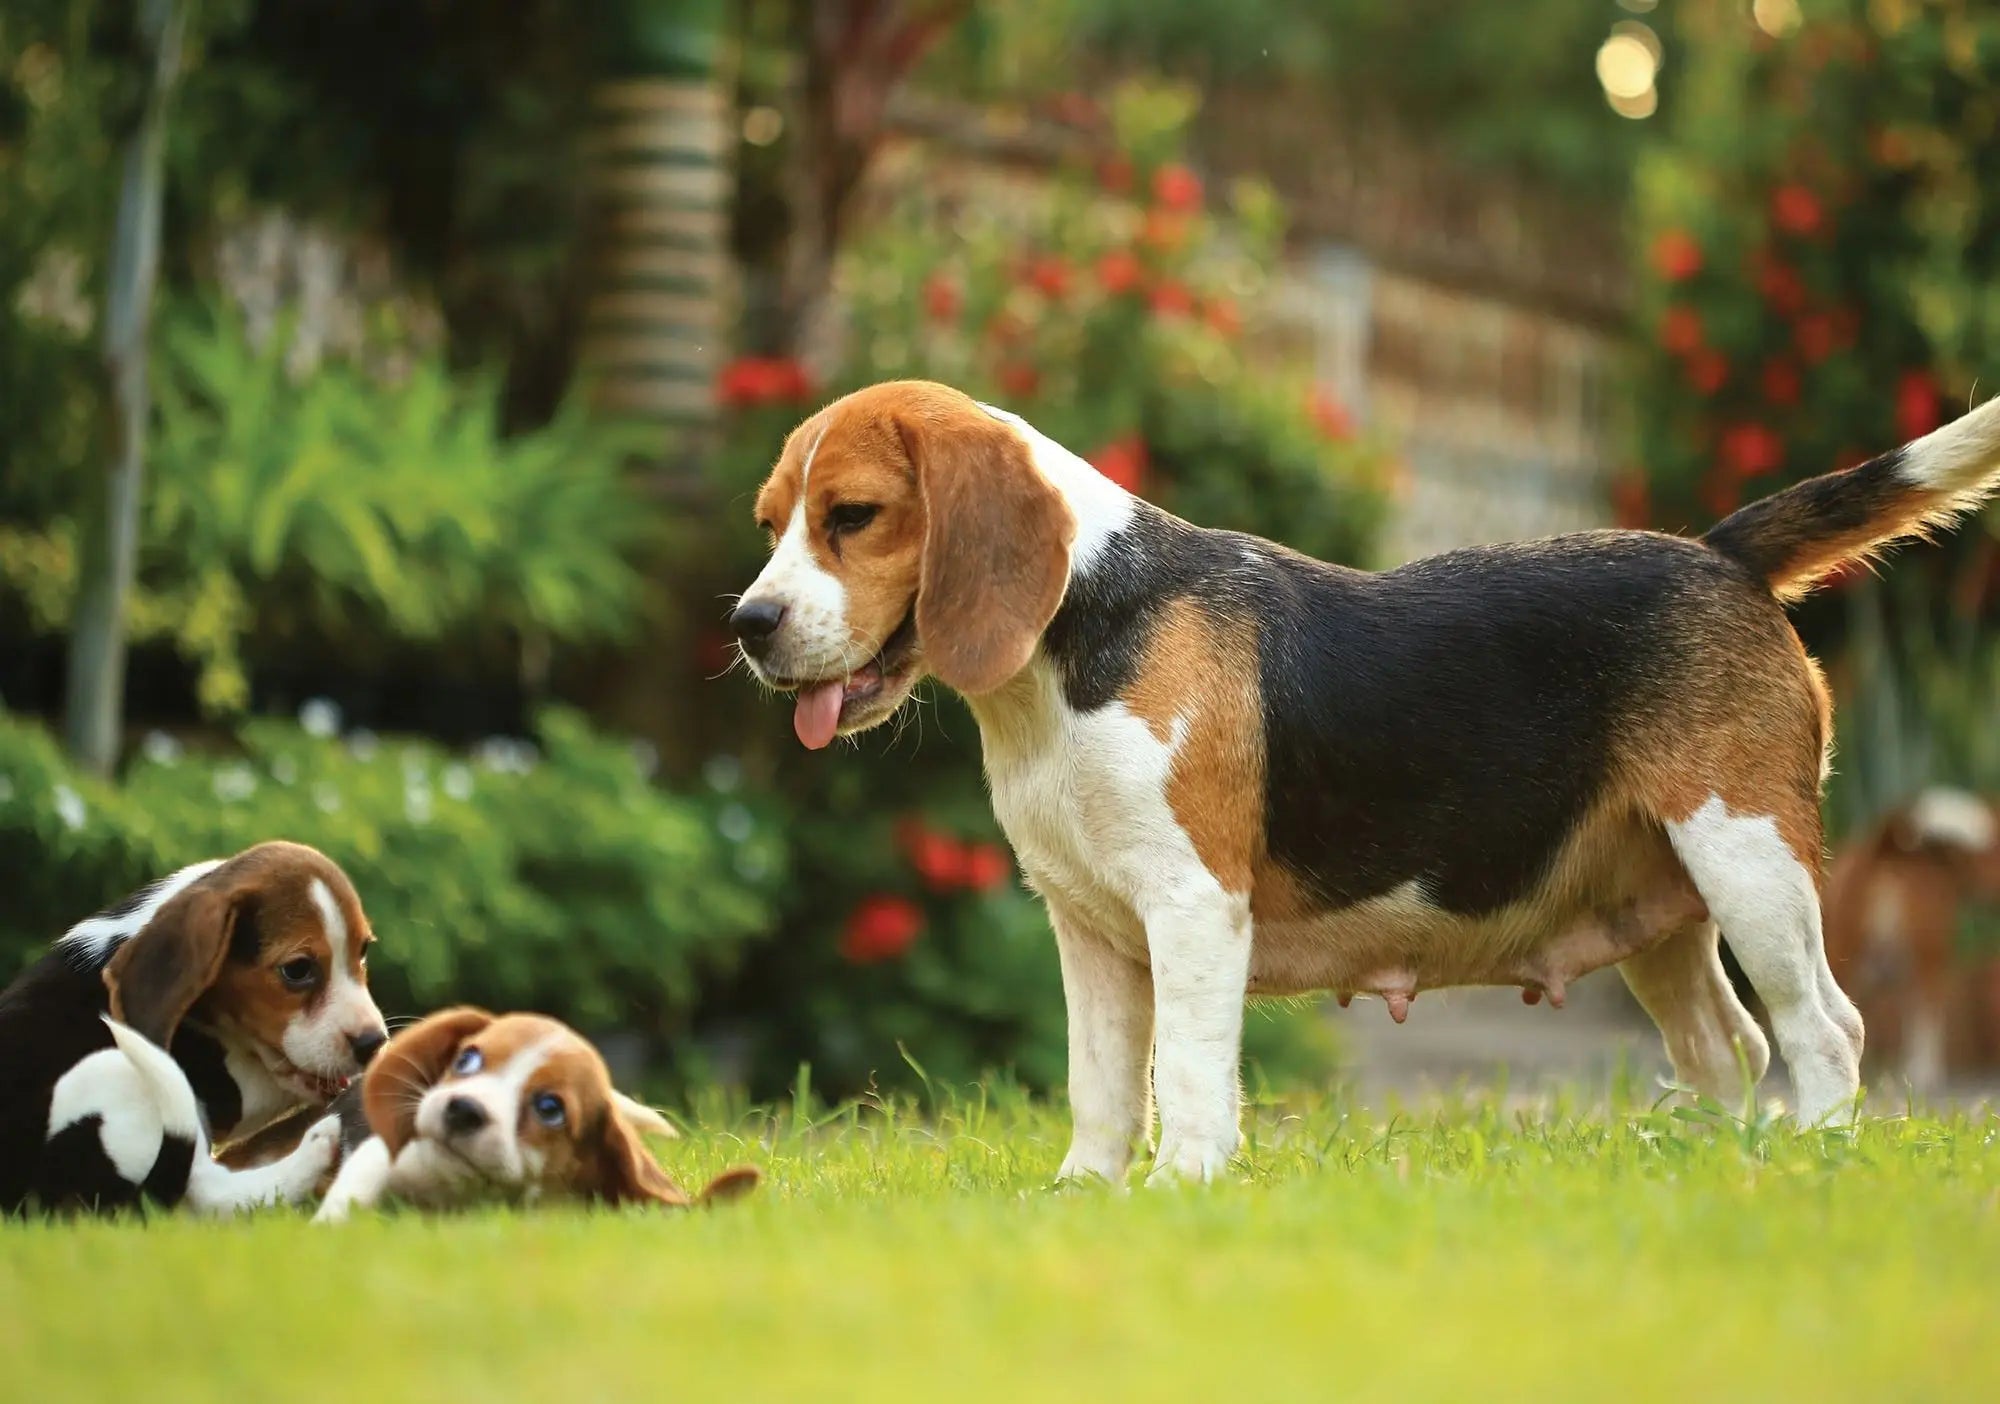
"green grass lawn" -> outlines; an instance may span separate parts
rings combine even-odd
[[[1686,1120],[1661,1109],[1519,1117],[1482,1104],[1380,1124],[1327,1106],[1261,1108],[1233,1182],[1202,1190],[1050,1191],[1065,1134],[1060,1112],[996,1093],[919,1112],[848,1108],[820,1119],[717,1114],[663,1156],[687,1183],[746,1158],[769,1175],[751,1200],[701,1213],[393,1215],[322,1229],[286,1213],[245,1221],[0,1225],[0,1400],[53,1404],[96,1399],[368,1404],[391,1400],[942,1399],[2000,1399],[2000,1119],[1869,1119],[1854,1138]]]

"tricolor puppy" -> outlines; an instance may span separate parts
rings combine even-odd
[[[1717,959],[1719,924],[1768,1008],[1806,1121],[1845,1116],[1854,1104],[1863,1026],[1828,970],[1821,939],[1819,790],[1831,735],[1828,692],[1782,609],[1837,566],[1968,509],[1991,490],[2000,461],[2000,405],[1990,404],[1906,447],[1747,506],[1698,540],[1610,530],[1452,552],[1379,574],[1326,565],[1259,538],[1193,526],[1133,497],[1021,420],[937,384],[902,381],[850,394],[796,429],[755,504],[776,549],[733,613],[733,628],[760,680],[795,693],[795,728],[809,748],[883,722],[926,673],[966,695],[979,726],[995,809],[1056,930],[1069,1012],[1074,1138],[1062,1174],[1120,1176],[1158,1106],[1160,1172],[1211,1177],[1238,1147],[1238,1054],[1245,992],[1374,993],[1399,1020],[1422,988],[1498,982],[1559,1004],[1567,981],[1615,963],[1660,1027],[1680,1078],[1707,1093],[1735,1094],[1738,1046],[1760,1074],[1769,1053]]]
[[[759,1172],[748,1166],[727,1171],[692,1199],[670,1180],[644,1145],[642,1134],[677,1135],[661,1115],[616,1091],[597,1049],[568,1027],[547,1017],[459,1008],[439,1012],[397,1035],[363,1079],[363,1104],[375,1136],[347,1157],[316,1218],[334,1223],[388,1195],[433,1208],[493,1197],[526,1203],[551,1198],[683,1206],[736,1196],[755,1186]]]
[[[1967,1004],[1955,947],[1962,918],[1969,906],[2000,903],[2000,807],[1981,796],[1938,786],[1891,810],[1838,854],[1829,871],[1826,889],[1827,945],[1831,967],[1871,1020],[1885,1025],[1903,1075],[1918,1092],[1936,1091],[1943,1081],[1951,1038],[1968,1032],[1962,1013]]]
[[[307,1197],[338,1155],[338,1117],[318,1121],[283,1155],[253,1169],[233,1171],[211,1159],[212,1144],[252,1134],[303,1106],[324,1108],[386,1041],[384,1022],[366,987],[366,949],[374,938],[353,887],[338,866],[312,848],[267,842],[231,858],[192,865],[74,927],[0,996],[0,1210],[121,1207],[145,1202],[215,1213]]]

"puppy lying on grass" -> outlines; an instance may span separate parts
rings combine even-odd
[[[644,1202],[679,1207],[736,1197],[755,1187],[760,1175],[754,1167],[731,1168],[692,1198],[670,1180],[643,1144],[642,1133],[671,1136],[678,1133],[660,1114],[615,1091],[597,1049],[568,1027],[547,1017],[459,1008],[438,1012],[397,1035],[371,1064],[362,1087],[362,1104],[373,1136],[346,1158],[315,1219],[339,1223],[357,1207],[371,1207],[387,1195],[430,1208],[490,1199],[529,1203],[551,1197],[617,1204]]]

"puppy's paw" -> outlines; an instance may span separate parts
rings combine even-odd
[[[1205,1184],[1220,1178],[1231,1160],[1234,1149],[1226,1145],[1189,1139],[1181,1142],[1163,1144],[1153,1169],[1147,1178],[1147,1185],[1154,1188],[1188,1183]]]
[[[297,1203],[312,1197],[335,1168],[340,1156],[341,1122],[338,1115],[324,1117],[307,1130],[296,1149],[275,1168],[281,1171],[278,1197],[281,1202]]]

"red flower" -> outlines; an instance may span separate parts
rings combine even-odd
[[[1020,398],[1031,397],[1039,387],[1039,372],[1034,366],[1020,362],[1010,362],[1000,367],[997,373],[998,382],[1010,395]]]
[[[851,912],[840,937],[839,952],[848,960],[857,964],[875,963],[902,955],[922,932],[925,922],[923,913],[914,903],[903,897],[890,894],[875,894],[862,899]]]
[[[990,891],[1004,884],[1012,874],[1012,864],[1005,849],[999,845],[990,843],[970,844],[963,852],[965,885],[977,891]]]
[[[1911,369],[1899,378],[1896,400],[1896,414],[1899,431],[1905,440],[1919,438],[1937,428],[1941,420],[1939,389],[1929,372],[1922,369]]]
[[[1622,474],[1613,482],[1611,495],[1615,519],[1619,526],[1630,529],[1645,528],[1651,521],[1649,486],[1643,473],[1633,470]]]
[[[1760,258],[1756,276],[1759,292],[1772,309],[1784,316],[1793,316],[1803,309],[1806,299],[1806,290],[1796,270],[1766,253]]]
[[[1203,310],[1203,315],[1209,326],[1224,337],[1233,339],[1240,334],[1242,327],[1239,310],[1233,300],[1218,297],[1206,301]]]
[[[1110,157],[1099,163],[1098,176],[1101,187],[1109,193],[1120,195],[1128,193],[1132,188],[1135,174],[1132,163],[1124,157]]]
[[[1801,395],[1801,376],[1797,366],[1787,359],[1780,357],[1767,362],[1761,374],[1760,383],[1765,398],[1774,406],[1789,407],[1797,404]]]
[[[1810,236],[1818,232],[1823,225],[1824,213],[1820,200],[1812,191],[1795,182],[1779,186],[1773,193],[1771,203],[1772,220],[1777,227],[1787,233],[1802,237]]]
[[[1143,493],[1148,469],[1148,457],[1145,442],[1140,435],[1133,433],[1107,443],[1088,458],[1091,465],[1112,482],[1134,494]]]
[[[1682,282],[1697,276],[1703,265],[1703,255],[1700,246],[1685,230],[1675,228],[1664,231],[1656,238],[1652,250],[1653,263],[1662,276],[1670,282]]]
[[[1837,334],[1833,318],[1825,314],[1809,314],[1798,319],[1794,326],[1794,338],[1801,357],[1809,365],[1816,365],[1827,359],[1835,349]]]
[[[935,321],[948,322],[955,320],[962,307],[962,294],[955,280],[942,272],[934,272],[925,280],[923,294],[927,312]]]
[[[946,833],[925,827],[920,821],[910,820],[898,826],[898,841],[912,867],[933,891],[948,891],[965,883],[966,852],[956,839]]]
[[[1155,314],[1165,317],[1186,315],[1194,308],[1193,296],[1184,285],[1169,279],[1160,281],[1151,291],[1148,298],[1149,305]]]
[[[1720,391],[1727,382],[1730,368],[1726,358],[1712,350],[1702,349],[1690,356],[1685,364],[1690,385],[1698,392],[1704,395],[1713,395]]]
[[[1143,268],[1137,257],[1128,250],[1119,249],[1110,251],[1101,256],[1096,265],[1097,278],[1104,291],[1115,296],[1134,291],[1143,281]]]
[[[800,362],[790,357],[766,358],[744,357],[730,363],[718,376],[717,395],[725,406],[736,408],[803,402],[811,397],[813,389],[808,373]]]
[[[1355,430],[1352,418],[1345,406],[1323,389],[1315,388],[1308,397],[1307,412],[1315,427],[1324,439],[1333,442],[1345,442],[1354,438]]]
[[[1688,306],[1677,304],[1668,308],[1662,318],[1660,328],[1660,342],[1664,349],[1675,355],[1688,356],[1701,349],[1704,342],[1704,328],[1700,314]]]
[[[1760,476],[1781,467],[1785,457],[1784,443],[1780,437],[1766,425],[1746,421],[1732,426],[1723,432],[1719,445],[1722,462],[1739,479]]]
[[[1027,280],[1045,296],[1052,300],[1058,300],[1068,292],[1071,274],[1068,264],[1053,256],[1043,256],[1033,261],[1028,270]]]
[[[1183,213],[1194,212],[1202,206],[1203,188],[1198,177],[1185,165],[1174,163],[1160,167],[1154,174],[1152,185],[1154,197],[1162,209]]]

